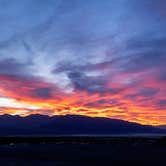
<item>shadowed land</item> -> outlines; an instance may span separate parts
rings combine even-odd
[[[166,137],[132,137],[128,136],[124,137],[112,137],[78,136],[70,136],[62,137],[57,137],[0,137],[0,161],[2,165],[6,165],[19,166],[23,165],[27,166],[32,165],[65,166],[83,166],[118,165],[165,165],[166,161]]]
[[[156,134],[160,134],[164,135],[166,134],[166,130],[165,129],[161,129],[153,126],[137,124],[138,123],[129,122],[122,120],[106,118],[98,117],[92,117],[76,115],[56,116],[48,117],[50,116],[41,115],[37,114],[35,115],[31,115],[24,117],[8,115],[0,115],[0,136],[36,136],[46,136],[68,135],[70,136],[73,135],[117,135],[142,134],[149,134],[147,135]]]

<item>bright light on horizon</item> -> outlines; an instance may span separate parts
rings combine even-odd
[[[24,103],[20,103],[13,99],[12,98],[0,97],[0,107],[10,107],[19,108],[34,109],[40,109],[40,107],[39,106],[35,106],[28,104]]]

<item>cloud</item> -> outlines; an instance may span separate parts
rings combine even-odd
[[[47,88],[37,88],[33,90],[32,97],[41,98],[45,99],[52,98],[53,97],[52,93],[53,89],[51,88],[45,87]]]
[[[17,62],[15,59],[9,58],[8,59],[4,59],[0,61],[0,74],[4,74],[15,75],[24,75],[28,73],[29,71],[28,72],[28,68],[27,64]]]
[[[107,1],[93,0],[86,2],[83,0],[71,0],[70,2],[62,0],[50,0],[46,1],[42,0],[24,0],[20,2],[19,0],[8,1],[2,0],[0,3],[0,21],[2,25],[0,29],[0,96],[8,97],[20,102],[26,102],[33,105],[41,106],[40,110],[27,110],[29,114],[34,112],[43,113],[45,112],[50,115],[59,114],[87,114],[91,116],[99,116],[114,117],[137,122],[149,124],[166,123],[163,119],[165,115],[165,93],[166,89],[165,84],[165,68],[166,54],[165,47],[166,43],[165,28],[165,4],[164,0],[138,1],[134,0],[130,2],[127,0],[121,1],[113,0]],[[10,110],[6,108],[7,112],[17,112],[22,110]],[[162,119],[157,121],[156,119]]]
[[[165,47],[166,41],[165,37],[162,37],[158,38],[154,36],[153,37],[153,33],[152,36],[147,38],[145,34],[145,37],[136,37],[128,42],[127,43],[127,48],[126,48],[129,53],[129,56],[128,65],[125,69],[130,72],[138,72],[144,70],[148,70],[154,68],[159,68],[162,66],[164,66],[164,62],[166,59],[166,54]]]
[[[0,75],[0,86],[2,90],[7,96],[12,97],[18,99],[30,100],[51,99],[57,96],[57,100],[59,98],[58,95],[64,94],[54,85],[41,80],[40,78],[32,77],[13,76],[9,75]]]
[[[68,75],[69,78],[74,86],[76,90],[87,90],[89,92],[103,92],[107,90],[104,88],[105,84],[105,81],[100,78],[102,77],[89,77],[84,74],[85,73],[77,72],[70,72]]]
[[[157,100],[156,102],[156,106],[157,108],[155,109],[161,109],[165,111],[166,107],[166,100],[164,99],[160,100]]]

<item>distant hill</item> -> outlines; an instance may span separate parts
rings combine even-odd
[[[166,130],[166,125],[159,125],[161,126],[157,126],[157,128],[164,129]]]
[[[48,117],[50,116],[41,115],[35,114],[37,115],[30,115],[26,117],[15,116],[9,115],[0,115],[0,134],[1,136],[6,135],[44,135],[42,136],[49,135],[97,135],[120,134],[127,134],[150,133],[163,133],[165,130],[160,129],[150,126],[141,125],[136,123],[127,122],[127,121],[113,119],[97,117],[93,118],[91,117],[76,115],[56,116]]]

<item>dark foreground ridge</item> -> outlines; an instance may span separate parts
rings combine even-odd
[[[103,166],[114,166],[118,165],[135,166],[165,166],[166,160],[165,153],[166,155],[166,137],[148,138],[150,137],[97,137],[87,136],[81,137],[77,136],[68,136],[64,137],[0,137],[0,164],[7,166],[37,166],[35,165],[44,166]]]
[[[156,145],[165,146],[166,148],[166,136],[151,137],[145,136],[119,136],[121,137],[115,136],[65,136],[47,137],[41,137],[43,136],[38,137],[34,136],[30,137],[22,137],[16,136],[18,137],[0,137],[0,144],[7,144],[11,145],[18,144],[110,144],[129,145],[137,144],[148,145]]]
[[[32,115],[25,117],[16,116],[8,115],[1,115],[0,118],[0,136],[14,136],[18,135],[18,136],[22,135],[31,136],[37,135],[36,136],[42,135],[40,136],[61,135],[111,135],[116,134],[114,135],[120,134],[118,135],[125,134],[166,134],[166,130],[164,129],[156,128],[152,126],[142,125],[121,120],[97,117],[95,118],[84,116],[77,115],[55,116],[51,117],[43,115]]]

